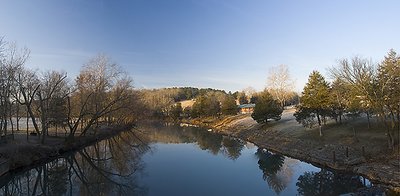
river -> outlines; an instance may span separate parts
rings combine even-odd
[[[211,132],[204,129],[192,127],[162,126],[154,126],[128,132],[124,132],[110,139],[102,141],[76,152],[65,155],[49,162],[19,171],[10,173],[0,178],[0,195],[175,195],[322,195],[336,195],[354,192],[366,189],[375,189],[373,184],[363,177],[348,173],[343,173],[317,167],[305,162],[268,151],[245,141]],[[381,189],[376,188],[376,193],[381,193]]]

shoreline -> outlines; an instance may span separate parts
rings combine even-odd
[[[39,165],[53,160],[63,156],[69,153],[82,149],[95,143],[99,141],[105,140],[117,135],[122,132],[128,130],[132,128],[132,126],[124,126],[122,127],[110,127],[104,130],[100,131],[97,135],[89,136],[84,136],[80,138],[76,138],[72,143],[67,143],[63,140],[55,144],[14,144],[13,149],[16,153],[11,152],[7,153],[2,153],[1,173],[0,178],[6,177],[8,174],[25,170],[27,168],[29,169]],[[1,146],[0,148],[8,148],[5,146]]]
[[[261,126],[233,126],[229,123],[225,123],[222,121],[228,121],[224,118],[211,123],[208,119],[205,124],[199,119],[182,121],[185,123],[191,124],[208,129],[212,129],[212,131],[226,135],[235,137],[253,143],[261,148],[265,148],[274,152],[319,166],[325,167],[336,170],[355,173],[356,174],[367,178],[372,182],[400,193],[400,167],[388,162],[380,161],[376,159],[369,159],[362,155],[364,154],[363,149],[352,148],[348,148],[347,151],[354,152],[355,156],[346,156],[346,150],[342,145],[326,144],[323,146],[313,146],[310,142],[294,138],[287,137],[281,134],[277,131],[267,130],[268,131],[262,130]],[[335,155],[333,155],[332,151],[335,151]]]

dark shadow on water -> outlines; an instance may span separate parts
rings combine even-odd
[[[226,161],[228,165],[241,164],[235,166],[246,167],[257,167],[261,170],[262,178],[267,184],[268,188],[277,194],[312,195],[338,195],[348,193],[359,193],[360,189],[369,188],[370,184],[366,186],[362,177],[353,174],[334,172],[323,168],[318,172],[314,172],[318,169],[300,161],[288,158],[282,155],[271,152],[265,149],[258,148],[253,157],[253,150],[243,150],[247,142],[239,139],[208,131],[200,128],[170,126],[172,127],[152,127],[132,132],[124,132],[117,136],[100,142],[65,156],[31,169],[9,174],[0,178],[0,195],[116,195],[142,195],[151,194],[149,188],[158,183],[142,185],[146,183],[142,178],[146,173],[143,155],[150,151],[150,144],[154,143],[173,144],[190,143],[190,149],[195,146],[195,150],[184,156],[196,156],[198,152],[206,151],[213,155],[224,156],[227,160],[223,160],[218,157],[218,161]],[[205,172],[200,173],[192,172],[203,178],[199,179],[191,179],[192,174],[190,169],[190,175],[184,174],[185,180],[195,183],[191,188],[195,189],[209,177],[215,177],[215,173],[209,174]],[[243,153],[250,153],[251,160],[232,161],[240,158]],[[297,173],[299,165],[306,165],[312,169],[301,170],[301,176]],[[231,186],[231,184],[223,184],[225,179],[227,183],[231,180],[222,176],[219,186]],[[161,176],[167,178],[175,178],[179,180],[179,172],[169,176]],[[224,170],[225,165],[216,165],[214,171]],[[253,177],[239,171],[238,176],[253,178]],[[261,180],[259,176],[254,176],[255,182]],[[235,182],[239,186],[244,183],[240,180]],[[180,184],[170,186],[175,190]],[[258,192],[254,193],[250,191],[249,194],[262,194]],[[258,159],[256,164],[254,161],[254,156]],[[197,165],[193,165],[193,170],[197,169]],[[149,162],[147,170],[152,167]],[[210,159],[216,158],[212,155]],[[262,188],[266,187],[261,183]],[[180,160],[176,160],[178,164]]]
[[[223,154],[227,157],[232,160],[234,160],[238,159],[241,155],[241,151],[243,150],[244,146],[247,143],[242,140],[236,138],[225,136],[222,141],[222,146],[223,146],[222,150]]]
[[[296,182],[297,189],[299,194],[307,196],[310,195],[327,195],[325,196],[334,195],[339,195],[341,194],[357,192],[357,190],[366,186],[363,182],[361,177],[359,176],[343,173],[329,171],[325,169],[321,169],[321,171],[317,172],[306,172],[300,176],[299,176],[297,184]]]
[[[323,168],[318,172],[308,171],[299,176],[296,183],[298,195],[312,196],[317,195],[326,196],[350,193],[357,193],[364,188],[368,192],[370,188],[366,184],[364,178],[354,174],[344,173],[335,171],[331,171]],[[255,154],[258,158],[258,164],[263,173],[263,178],[271,189],[275,191],[275,193],[279,195],[284,190],[285,190],[289,183],[287,180],[292,172],[290,166],[284,167],[286,158],[282,155],[272,153],[267,150],[259,148]],[[380,193],[383,193],[380,188]]]
[[[280,171],[283,165],[285,160],[284,156],[278,154],[274,154],[264,149],[259,148],[255,154],[258,158],[259,159],[258,164],[263,173],[263,178],[267,183],[271,189],[272,189],[278,194],[286,188],[287,184],[282,179],[277,176],[278,171]]]
[[[160,126],[154,127],[147,127],[143,129],[147,131],[143,135],[147,136],[149,141],[153,142],[170,143],[196,143],[201,150],[205,150],[215,155],[222,153],[226,157],[232,160],[239,158],[246,142],[242,140],[233,137],[227,136],[222,135],[217,133],[208,131],[204,129],[192,127],[188,127],[170,126],[166,127]]]
[[[136,183],[136,175],[141,172],[144,168],[141,158],[149,149],[148,145],[133,132],[124,132],[110,139],[101,141],[91,146],[85,148],[72,154],[55,160],[24,172],[16,173],[8,177],[8,182],[1,187],[0,191],[0,195],[78,195],[141,195],[146,194],[147,189]]]

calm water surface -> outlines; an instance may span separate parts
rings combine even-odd
[[[103,141],[77,152],[31,169],[7,175],[0,178],[0,195],[335,195],[352,192],[364,187],[372,186],[368,180],[353,174],[330,171],[316,167],[310,164],[274,153],[238,139],[209,132],[203,129],[190,127],[151,127],[132,132],[126,132],[109,140]]]

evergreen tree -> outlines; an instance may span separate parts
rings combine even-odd
[[[239,104],[248,104],[248,100],[246,94],[243,92],[239,92],[237,96],[238,96]]]
[[[227,115],[233,115],[237,114],[238,110],[238,108],[236,104],[236,102],[234,98],[230,96],[226,96],[222,102],[221,105],[221,110],[222,114]]]
[[[204,113],[205,97],[203,96],[199,96],[196,100],[192,107],[191,112],[191,117],[194,118],[200,117],[205,114]]]
[[[206,97],[204,105],[204,109],[203,111],[205,115],[206,116],[218,116],[220,114],[221,108],[220,102],[216,96],[215,94],[213,94],[206,96]]]
[[[274,100],[272,96],[268,91],[264,91],[258,96],[254,111],[251,116],[255,120],[259,123],[267,123],[269,119],[280,120],[282,112],[283,112],[282,108],[279,103],[275,100]]]
[[[208,93],[208,94],[200,96],[196,99],[196,101],[193,105],[191,115],[192,118],[207,116],[216,116],[220,114],[221,109],[220,102],[217,97],[215,93]]]
[[[171,107],[170,115],[173,120],[179,120],[181,117],[181,115],[183,111],[181,104],[182,103],[177,102],[179,103],[177,103]]]
[[[301,104],[299,110],[295,113],[296,119],[299,123],[308,115],[299,113],[301,112],[312,113],[314,114],[310,116],[315,115],[318,121],[318,123],[321,127],[321,118],[325,118],[325,116],[330,115],[332,110],[331,109],[331,104],[330,91],[329,84],[325,80],[323,76],[317,71],[313,71],[310,75],[307,83],[303,90],[301,100]]]
[[[258,95],[256,94],[254,95],[250,98],[250,102],[251,104],[255,104],[257,101]]]
[[[192,108],[191,107],[188,107],[184,108],[182,112],[183,118],[187,118],[191,116]]]

